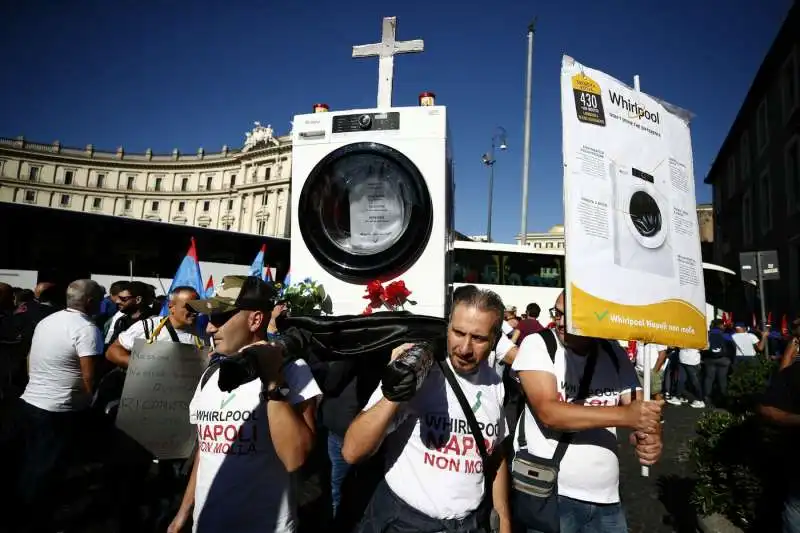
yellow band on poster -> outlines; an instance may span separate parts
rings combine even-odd
[[[577,74],[572,77],[572,85],[573,89],[582,91],[598,95],[602,93],[599,85],[593,80],[587,76],[583,74]]]
[[[704,349],[708,346],[705,314],[689,303],[681,300],[669,300],[646,305],[629,305],[610,302],[592,295],[571,283],[571,330],[578,335],[619,340],[636,340],[686,348]]]

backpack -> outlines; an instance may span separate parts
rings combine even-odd
[[[708,336],[709,347],[701,352],[701,357],[705,359],[731,358],[732,354],[733,342],[725,337],[724,333],[717,331],[711,331]]]

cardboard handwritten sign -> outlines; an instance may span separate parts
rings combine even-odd
[[[170,342],[157,342],[150,344],[141,339],[134,343],[115,425],[160,459],[181,459],[189,456],[196,438],[196,431],[189,421],[189,406],[202,374],[208,363],[208,352],[193,345]]]

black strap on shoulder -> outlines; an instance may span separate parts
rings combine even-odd
[[[595,349],[586,357],[588,358],[579,385],[578,393],[573,403],[580,404],[585,400],[588,394],[591,381],[596,365],[599,350]],[[574,436],[574,432],[563,432],[560,438],[552,459],[554,464],[558,466],[565,455],[566,451]],[[518,442],[520,449],[527,449],[527,441],[525,435],[525,410],[519,423],[519,427]],[[533,413],[532,409],[528,403],[527,408]]]
[[[474,413],[450,366],[440,358],[436,357],[436,361],[438,365],[456,396],[467,421],[472,435],[475,441],[483,463],[484,485],[484,498],[488,498],[491,502],[492,494],[492,481],[494,476],[490,475],[490,471],[493,467],[491,461],[481,430]]]
[[[205,386],[211,378],[219,369],[220,364],[219,360],[211,362],[208,367],[205,371],[201,378],[200,387],[201,392]]]
[[[143,319],[142,322],[144,335],[146,340],[150,340],[151,331],[148,325],[149,320],[147,319]]]
[[[477,446],[484,463],[484,468],[489,463],[489,456],[480,427],[470,405],[457,381],[452,369],[441,359],[437,357],[436,361],[450,386],[455,394],[464,413],[472,434],[476,441]]]
[[[167,318],[165,322],[165,326],[172,341],[176,343],[180,343],[180,340],[174,327],[171,323],[171,321]]]
[[[555,362],[555,356],[557,349],[557,341],[554,332],[550,329],[543,329],[537,332],[543,340],[546,346],[548,353],[550,357],[551,361]]]

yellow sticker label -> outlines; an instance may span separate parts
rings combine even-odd
[[[572,84],[577,116],[579,121],[601,126],[605,126],[606,124],[602,99],[602,92],[599,84],[584,74],[577,74],[572,77]]]

